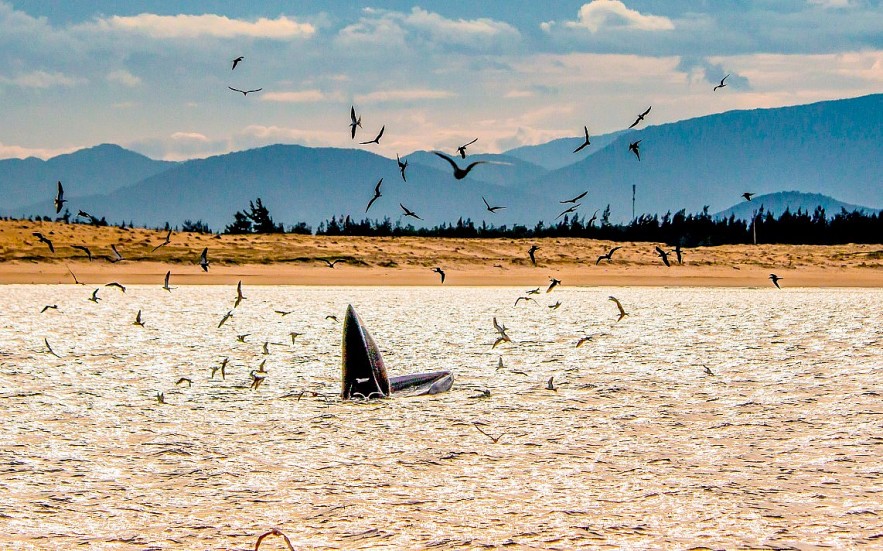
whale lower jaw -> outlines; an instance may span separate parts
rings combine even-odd
[[[394,392],[411,395],[433,395],[448,391],[453,385],[453,374],[449,371],[440,371],[428,373],[406,375],[388,378],[380,351],[351,304],[347,309],[342,338],[342,386],[341,395],[343,399],[358,398],[366,399],[387,397]]]

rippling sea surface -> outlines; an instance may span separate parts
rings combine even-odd
[[[300,549],[646,548],[850,547],[883,543],[883,290],[822,289],[560,288],[513,307],[524,288],[347,288],[244,286],[245,299],[222,328],[217,324],[233,305],[234,287],[183,286],[168,293],[157,287],[100,288],[98,304],[89,301],[93,286],[0,286],[0,547],[15,549],[252,549],[258,535],[276,526]],[[454,388],[445,395],[343,403],[339,398],[341,322],[351,302],[382,349],[390,375],[447,369],[455,372]],[[495,315],[513,340],[493,349]],[[266,360],[267,379],[254,391],[249,373]],[[630,315],[616,324],[615,294]],[[227,356],[226,379],[209,373]],[[260,548],[282,549],[282,541],[271,537]],[[131,325],[139,308],[146,327]],[[48,354],[44,337],[59,357]]]

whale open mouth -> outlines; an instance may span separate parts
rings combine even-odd
[[[449,371],[442,371],[400,376],[389,378],[380,352],[373,339],[353,307],[349,304],[343,326],[342,345],[342,390],[341,395],[343,399],[360,398],[366,399],[387,397],[394,392],[412,395],[437,394],[449,390],[453,383],[453,374]]]

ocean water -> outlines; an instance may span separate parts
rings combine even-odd
[[[883,291],[871,289],[560,288],[512,306],[526,288],[347,288],[245,285],[245,299],[222,328],[217,325],[233,304],[235,287],[183,286],[169,293],[156,286],[100,287],[98,304],[87,301],[94,287],[7,285],[0,290],[0,549],[253,549],[257,536],[276,526],[300,549],[477,549],[481,548],[594,549],[784,548],[883,546]],[[453,390],[443,395],[345,403],[339,400],[341,324],[347,304],[353,304],[382,350],[390,375],[447,369],[456,372]],[[494,347],[493,317],[506,326],[513,342]],[[266,381],[253,390],[249,373],[265,361]],[[619,322],[610,294],[620,299],[629,316]],[[226,380],[209,373],[227,357]],[[261,549],[283,549],[281,539],[269,538]],[[140,308],[145,327],[131,325]],[[44,338],[59,357],[47,353]]]

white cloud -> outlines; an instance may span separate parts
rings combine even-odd
[[[675,26],[671,19],[661,16],[643,14],[636,10],[630,9],[621,0],[594,0],[581,6],[578,15],[578,21],[566,21],[564,25],[569,28],[586,29],[593,33],[610,28],[637,30],[644,31],[662,31],[673,30]],[[541,29],[548,32],[555,22],[545,22],[540,25]]]
[[[22,146],[12,145],[6,145],[0,141],[0,159],[18,158],[23,159],[30,157],[36,157],[44,160],[52,158],[56,156],[73,152],[83,148],[81,146],[73,147],[68,147],[52,149],[48,148],[30,148]]]
[[[173,141],[180,142],[199,142],[204,143],[209,142],[209,138],[202,133],[194,132],[175,132],[170,135],[170,137]]]
[[[423,89],[402,89],[400,90],[383,90],[355,96],[356,102],[361,103],[407,102],[421,100],[431,100],[446,99],[456,97],[453,92],[443,90]]]
[[[0,77],[0,83],[5,83],[15,85],[24,88],[31,88],[46,89],[54,87],[73,87],[88,82],[87,80],[77,77],[72,77],[59,72],[50,73],[45,71],[38,70],[29,73],[21,74],[15,77]]]
[[[312,36],[316,31],[315,27],[308,23],[301,23],[285,16],[280,16],[275,19],[261,18],[254,21],[246,21],[213,14],[195,15],[178,15],[168,16],[143,13],[135,16],[114,16],[99,19],[95,22],[85,25],[103,30],[128,32],[144,34],[154,38],[194,38],[205,36],[224,38],[245,37],[281,40]]]
[[[107,74],[106,78],[108,81],[118,83],[128,87],[138,87],[142,82],[140,78],[125,70],[116,70]]]
[[[303,91],[277,92],[268,92],[261,95],[261,101],[270,102],[293,103],[312,103],[326,101],[333,99],[320,90],[305,90]]]
[[[820,6],[826,9],[847,8],[856,6],[854,0],[808,0],[808,4]]]

